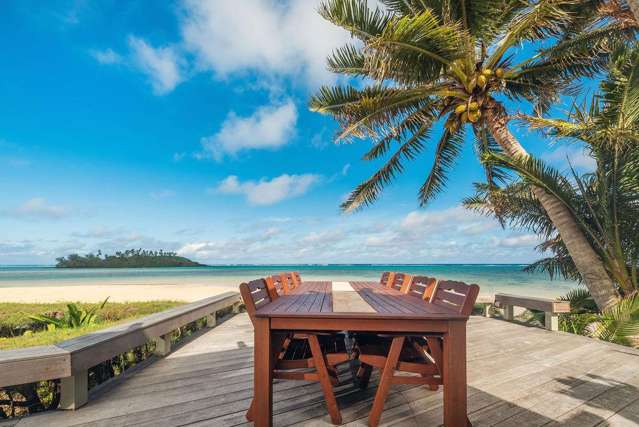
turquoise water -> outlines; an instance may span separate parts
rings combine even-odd
[[[428,264],[424,265],[237,265],[190,268],[102,269],[59,269],[41,266],[0,266],[0,288],[28,286],[47,286],[95,284],[178,284],[182,283],[229,287],[236,287],[240,282],[282,271],[299,271],[304,280],[377,280],[383,271],[402,271],[407,273],[433,276],[439,279],[452,279],[480,285],[482,294],[491,294],[499,292],[512,293],[534,296],[560,296],[576,286],[576,282],[560,280],[550,280],[546,275],[525,273],[521,270],[525,265],[497,264]]]

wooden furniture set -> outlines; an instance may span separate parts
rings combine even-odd
[[[356,376],[361,388],[366,387],[373,369],[380,369],[380,379],[372,409],[369,415],[369,425],[377,426],[380,421],[385,401],[393,384],[423,384],[434,390],[443,384],[444,412],[444,426],[467,426],[466,339],[466,324],[479,290],[479,286],[451,281],[438,281],[432,278],[385,271],[380,282],[302,282],[297,273],[285,273],[240,284],[240,290],[255,331],[254,397],[246,418],[257,426],[272,426],[273,379],[290,379],[320,382],[332,423],[341,425],[342,419],[332,386],[338,385],[337,366],[357,359],[361,365]],[[345,330],[354,337],[352,352],[347,351]]]

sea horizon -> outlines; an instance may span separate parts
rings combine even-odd
[[[512,293],[540,297],[560,297],[579,285],[575,282],[556,278],[552,280],[544,273],[525,273],[522,268],[529,264],[469,263],[452,264],[448,263],[407,264],[397,263],[359,263],[353,264],[317,263],[263,264],[248,264],[220,264],[192,267],[105,268],[57,268],[51,265],[0,265],[0,288],[20,288],[65,286],[73,287],[95,285],[169,285],[200,286],[233,289],[241,282],[278,273],[282,271],[299,271],[304,280],[378,280],[383,271],[401,271],[416,275],[425,275],[441,279],[456,280],[480,285],[482,295],[491,295],[497,293]]]

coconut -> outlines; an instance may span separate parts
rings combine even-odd
[[[488,68],[486,70],[485,68],[482,72],[483,75],[488,76],[492,75],[492,70]]]
[[[480,111],[476,111],[474,112],[470,112],[468,115],[468,120],[472,123],[473,123],[477,122],[481,115],[481,113]]]
[[[455,112],[458,114],[461,114],[466,111],[467,108],[465,104],[460,104],[455,108]]]
[[[469,110],[472,111],[477,111],[479,109],[479,105],[478,103],[473,101],[469,105]]]
[[[503,77],[505,72],[504,71],[502,68],[497,68],[495,71],[495,73],[496,77],[501,78]]]
[[[482,89],[485,88],[485,87],[487,83],[487,78],[486,76],[482,74],[477,79],[477,83]]]

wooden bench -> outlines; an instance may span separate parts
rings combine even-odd
[[[156,354],[163,356],[171,352],[170,332],[201,318],[207,318],[207,327],[214,327],[216,323],[216,312],[231,307],[234,313],[239,312],[241,300],[238,292],[228,292],[170,309],[65,341],[56,345],[42,346],[6,351],[0,351],[0,387],[61,378],[61,409],[77,409],[88,401],[88,369],[151,340],[156,342]]]
[[[535,310],[543,311],[545,314],[545,328],[552,331],[557,331],[559,327],[558,313],[570,313],[570,306],[569,302],[543,298],[528,297],[506,294],[496,294],[494,301],[495,307],[503,309],[505,320],[513,321],[514,306]]]

